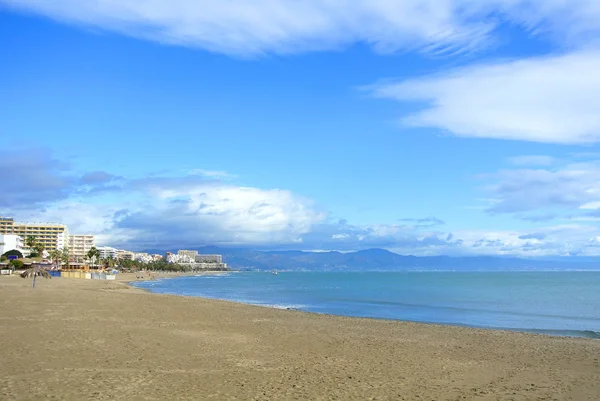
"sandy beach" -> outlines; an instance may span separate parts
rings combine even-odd
[[[0,276],[0,400],[86,400],[90,399],[131,400],[294,400],[578,400],[600,400],[600,340],[559,337],[434,325],[329,316],[265,308],[220,301],[152,294],[129,287],[125,281],[136,280],[135,274],[121,276],[117,282],[70,279],[39,279],[35,289],[31,289],[31,279]]]

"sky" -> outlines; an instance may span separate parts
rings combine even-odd
[[[0,168],[3,184],[0,215],[20,221],[65,223],[72,233],[97,235],[97,244],[134,250],[194,248],[209,245],[263,249],[333,250],[347,251],[378,247],[407,255],[504,255],[531,257],[600,255],[600,4],[594,0],[366,0],[256,0],[252,1],[156,0],[0,0]]]

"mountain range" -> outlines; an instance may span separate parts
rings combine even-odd
[[[449,256],[422,256],[402,255],[378,248],[343,253],[338,251],[318,252],[296,251],[265,251],[237,248],[224,248],[213,246],[197,248],[199,254],[222,254],[224,261],[234,270],[304,270],[308,271],[339,270],[412,270],[482,271],[497,270],[596,270],[600,268],[600,263],[594,261],[587,258],[580,260],[576,257],[553,260],[525,259],[508,257],[486,256],[453,257]],[[164,254],[164,250],[150,249],[145,252]]]

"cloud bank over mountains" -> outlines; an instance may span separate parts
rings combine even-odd
[[[600,254],[600,229],[586,221],[600,215],[600,188],[596,179],[600,174],[599,164],[590,162],[566,165],[552,170],[515,168],[484,176],[490,183],[486,189],[496,197],[487,213],[519,213],[558,210],[564,214],[562,222],[528,231],[518,230],[448,230],[443,220],[437,217],[411,218],[402,217],[384,224],[355,225],[345,220],[333,220],[331,213],[307,198],[284,189],[265,189],[236,185],[232,182],[213,179],[213,174],[166,175],[141,178],[124,178],[102,171],[78,173],[67,164],[51,157],[48,151],[35,149],[26,151],[38,155],[35,162],[0,151],[0,168],[15,171],[4,183],[19,195],[1,198],[3,214],[27,221],[52,221],[68,223],[72,232],[98,234],[98,242],[136,249],[214,245],[271,249],[288,249],[311,250],[332,249],[346,251],[380,247],[406,254],[425,255],[470,255],[474,254],[534,256]]]

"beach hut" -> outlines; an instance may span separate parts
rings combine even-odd
[[[12,267],[10,265],[9,267],[9,262],[0,262],[0,275],[11,275],[13,271]]]
[[[89,267],[85,263],[74,262],[70,261],[61,267],[61,278],[85,278],[86,273],[89,271]]]

